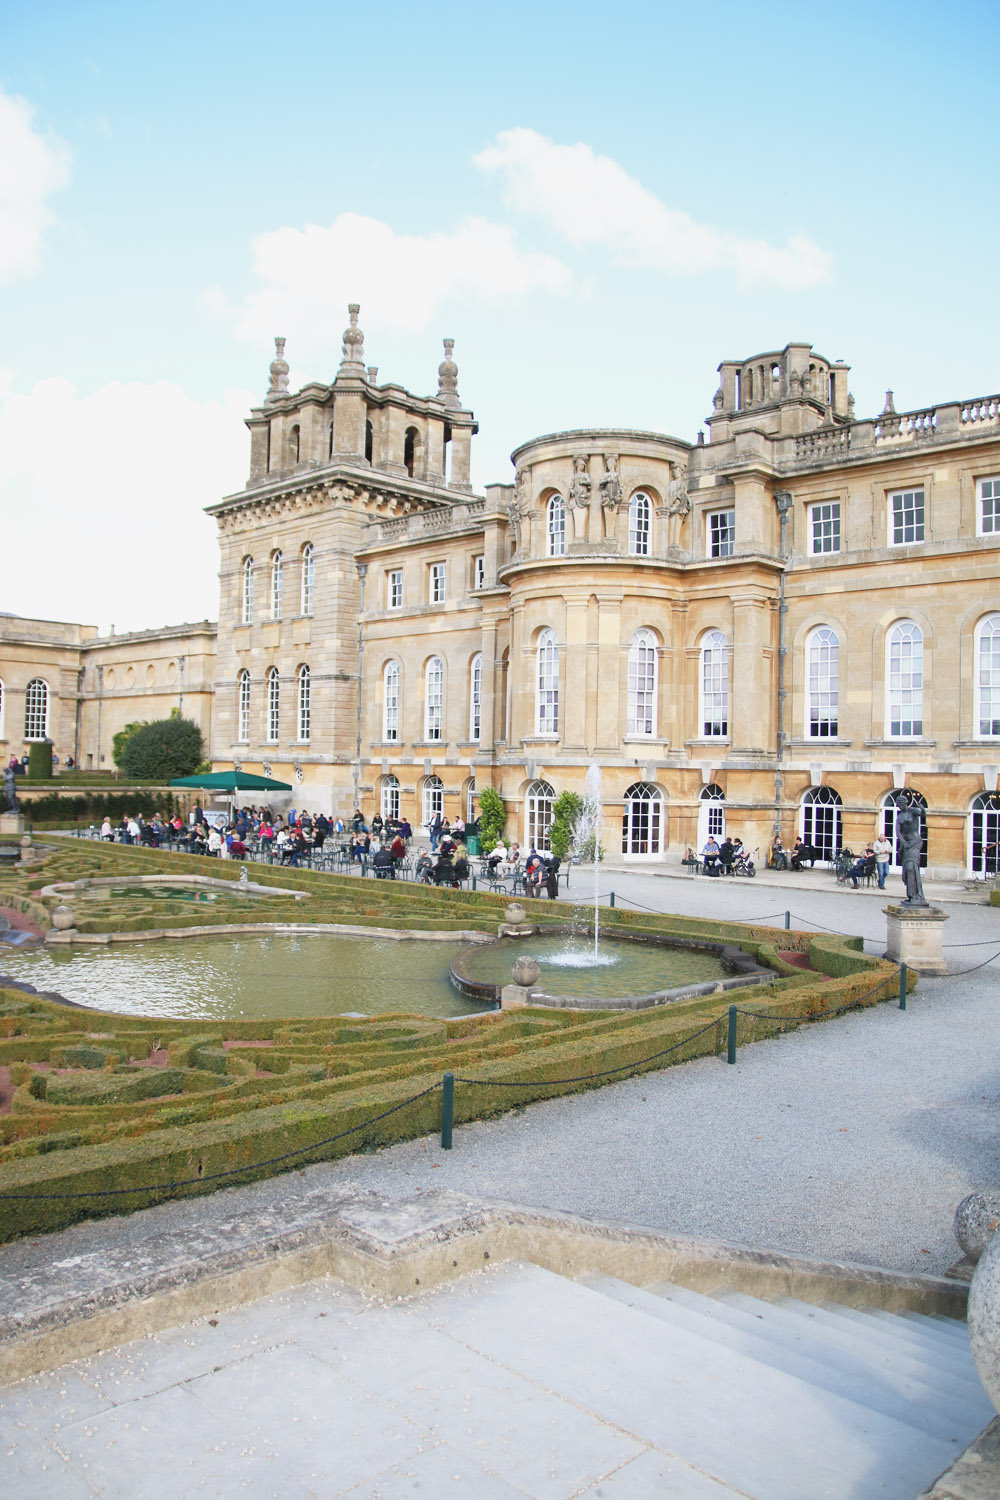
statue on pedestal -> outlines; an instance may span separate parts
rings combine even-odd
[[[14,771],[8,764],[4,771],[4,790],[8,805],[8,811],[15,814],[19,813],[19,807],[17,798]]]
[[[907,892],[905,903],[914,906],[928,906],[922,887],[920,864],[922,849],[922,835],[920,814],[917,805],[910,798],[897,814],[896,829],[900,844],[903,877]]]

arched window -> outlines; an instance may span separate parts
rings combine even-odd
[[[475,797],[476,799],[476,786],[475,777],[470,777],[466,785],[466,807],[465,818],[467,822],[474,822],[476,818]]]
[[[975,634],[975,656],[974,719],[977,736],[983,738],[1000,737],[1000,614],[993,614],[978,622]]]
[[[839,794],[830,787],[809,788],[804,795],[801,806],[801,823],[800,836],[803,842],[811,845],[819,851],[818,858],[832,861],[841,847],[842,839],[842,803]]]
[[[300,426],[297,424],[290,429],[288,440],[288,458],[289,466],[293,466],[299,463],[300,459]]]
[[[838,736],[839,668],[839,643],[835,632],[826,626],[811,631],[806,643],[806,736],[822,738]]]
[[[622,854],[632,856],[659,855],[662,851],[663,802],[661,792],[653,785],[641,782],[629,786],[624,795],[624,810],[622,822]]]
[[[311,719],[311,673],[308,665],[303,664],[298,668],[297,681],[297,737],[299,741],[307,741],[310,737]]]
[[[303,547],[301,553],[301,595],[300,608],[302,616],[312,615],[314,607],[314,570],[315,548],[311,542],[307,542]]]
[[[47,684],[42,678],[34,678],[26,685],[25,696],[24,740],[29,741],[44,741],[48,734],[49,706],[49,689]]]
[[[385,666],[383,677],[383,740],[397,743],[399,736],[399,691],[400,675],[398,663],[392,659]]]
[[[279,735],[280,686],[278,669],[273,666],[267,671],[266,680],[267,721],[266,728],[266,738],[269,743],[277,743]]]
[[[280,619],[282,615],[283,577],[283,554],[279,549],[271,554],[270,585],[270,618],[274,620]]]
[[[508,742],[510,719],[510,657],[509,648],[505,648],[501,657],[500,705],[501,721],[499,728],[499,740],[504,743]]]
[[[553,494],[548,501],[546,509],[546,556],[561,556],[565,554],[565,506],[563,498],[560,494]]]
[[[424,826],[428,828],[437,814],[443,815],[444,806],[443,801],[444,790],[442,780],[436,776],[429,776],[424,779],[422,791],[422,810]]]
[[[253,594],[254,590],[253,559],[250,555],[243,559],[242,566],[241,589],[241,609],[240,616],[242,624],[251,624],[253,616]]]
[[[538,638],[537,665],[536,732],[544,734],[557,734],[559,726],[559,672],[558,649],[555,634],[551,629],[544,629]]]
[[[373,460],[373,427],[370,420],[366,420],[365,427],[365,459],[371,464]]]
[[[969,846],[969,869],[971,874],[981,877],[995,877],[1000,869],[1000,795],[996,792],[982,792],[973,800],[970,811]]]
[[[555,794],[551,785],[543,781],[535,781],[528,788],[525,799],[525,848],[529,851],[532,847],[539,851],[549,850],[549,831],[552,820],[552,810]]]
[[[380,801],[381,815],[384,821],[393,820],[399,820],[400,810],[400,786],[396,775],[390,774],[382,778]]]
[[[630,642],[628,658],[627,713],[627,736],[655,736],[657,725],[657,650],[655,638],[650,630],[640,629],[633,634]]]
[[[729,732],[729,643],[724,633],[718,630],[711,630],[702,638],[699,669],[700,724],[702,737],[727,737]]]
[[[886,660],[886,738],[920,738],[923,733],[923,636],[920,627],[913,621],[905,620],[896,623],[889,632],[887,639]]]
[[[443,665],[440,658],[434,657],[427,664],[425,671],[425,741],[440,741],[443,736]]]
[[[242,742],[249,741],[250,733],[250,672],[246,669],[242,669],[238,676],[237,729],[237,741]]]
[[[697,835],[697,848],[699,853],[710,836],[720,842],[724,839],[726,830],[725,793],[718,784],[706,784],[700,793]]]
[[[892,845],[892,855],[891,862],[894,866],[901,867],[902,863],[901,853],[896,828],[898,814],[909,801],[915,803],[920,819],[921,845],[920,866],[926,869],[928,844],[927,823],[927,803],[922,794],[909,791],[893,790],[884,796],[881,806],[881,823],[883,835]]]
[[[404,435],[404,466],[408,475],[413,478],[415,469],[418,441],[418,433],[416,427],[408,427]]]
[[[481,736],[482,686],[482,654],[478,653],[473,657],[470,667],[469,726],[469,737],[471,741],[479,741]]]
[[[650,554],[652,503],[649,495],[642,491],[638,491],[631,496],[629,508],[629,551],[630,555],[645,556]]]

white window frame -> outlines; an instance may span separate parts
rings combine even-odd
[[[315,551],[315,547],[310,541],[303,546],[301,553],[301,586],[300,611],[303,616],[311,616],[314,611]]]
[[[278,743],[280,728],[280,680],[278,671],[276,667],[270,667],[266,676],[266,708],[267,716],[265,738],[267,743],[272,744]]]
[[[546,505],[546,556],[551,557],[564,556],[566,551],[566,523],[565,502],[562,494],[556,493],[551,495]]]
[[[708,512],[706,516],[706,555],[713,560],[734,555],[735,543],[735,507]]]
[[[887,632],[885,659],[885,739],[912,740],[923,738],[924,639],[921,627],[913,619],[896,620]]]
[[[652,527],[652,502],[650,496],[644,491],[635,491],[631,497],[629,505],[629,527],[628,546],[629,554],[635,556],[649,556],[651,551]]]
[[[655,857],[662,854],[664,801],[661,791],[653,783],[641,782],[630,786],[625,790],[622,823],[622,855],[627,858]]]
[[[974,731],[977,739],[1000,739],[1000,613],[992,613],[977,622],[974,635]]]
[[[728,739],[730,728],[730,691],[729,687],[730,643],[724,632],[713,628],[701,638],[698,668],[699,738]]]
[[[253,558],[248,555],[243,559],[242,566],[241,591],[241,624],[251,624],[253,619],[254,583]]]
[[[432,605],[439,605],[444,603],[446,599],[446,564],[443,560],[429,565],[429,583],[428,602]]]
[[[548,851],[550,847],[549,832],[553,818],[553,805],[556,794],[551,785],[544,781],[536,780],[528,787],[525,797],[525,815],[524,848],[526,852],[533,847],[539,852]]]
[[[837,738],[839,731],[839,638],[829,626],[820,626],[810,632],[805,643],[805,713],[804,734],[807,739]]]
[[[482,653],[477,653],[472,659],[470,664],[469,727],[469,740],[477,743],[481,737],[482,695],[482,670],[483,662]]]
[[[555,632],[550,628],[545,628],[538,636],[536,658],[536,733],[558,735],[559,727],[559,650]]]
[[[270,561],[270,576],[269,611],[271,620],[280,620],[282,616],[283,594],[283,552],[279,549],[272,553]]]
[[[485,585],[485,557],[482,553],[474,557],[473,562],[473,590],[481,590]]]
[[[833,555],[840,552],[842,539],[841,524],[841,503],[839,499],[817,502],[808,506],[809,554],[813,556]]]
[[[990,536],[1000,536],[1000,475],[981,478],[977,482],[976,517],[976,534],[981,537]]]
[[[48,738],[51,700],[51,692],[47,681],[40,677],[35,677],[28,682],[25,689],[24,737],[25,743],[42,742]]]
[[[381,815],[384,821],[393,820],[398,821],[400,810],[400,784],[397,777],[390,773],[382,778],[380,794],[380,807]]]
[[[444,788],[441,779],[435,775],[425,777],[422,788],[421,797],[423,824],[428,830],[436,814],[440,813],[443,818],[444,806]]]
[[[251,684],[250,674],[247,669],[242,669],[238,675],[237,714],[237,741],[241,743],[249,742],[250,732]]]
[[[887,544],[891,547],[918,545],[926,540],[926,497],[923,485],[890,492],[887,497]],[[912,531],[913,535],[907,536],[908,529]],[[908,523],[907,516],[913,517]]]
[[[629,646],[627,665],[627,710],[626,737],[654,738],[657,732],[658,652],[656,638],[649,629],[643,628],[633,633]]]
[[[387,571],[386,578],[386,609],[395,610],[402,608],[403,596],[403,569],[392,569]]]
[[[425,669],[425,711],[424,736],[426,742],[440,742],[443,738],[443,663],[441,658],[434,656],[428,662]]]
[[[808,788],[803,794],[799,809],[799,836],[804,842],[821,850],[821,858],[831,860],[835,858],[843,844],[843,804],[839,793],[833,788],[825,786]]]
[[[400,671],[399,664],[393,659],[386,663],[383,674],[383,713],[382,737],[385,742],[398,743],[399,737],[399,701]]]
[[[301,743],[309,741],[311,728],[311,673],[308,664],[300,664],[297,675],[297,740]]]

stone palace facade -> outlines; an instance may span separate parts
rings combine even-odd
[[[355,803],[423,823],[437,810],[469,816],[484,785],[504,796],[510,837],[543,845],[554,797],[580,788],[592,761],[602,769],[605,849],[616,858],[674,861],[725,828],[764,854],[776,829],[832,852],[892,828],[901,791],[914,793],[925,812],[928,867],[942,876],[995,869],[1000,827],[1000,397],[954,401],[899,414],[889,393],[878,417],[857,419],[845,364],[828,362],[805,343],[722,364],[705,442],[628,429],[547,433],[514,450],[514,481],[472,493],[469,455],[477,421],[461,399],[449,340],[434,397],[417,397],[367,367],[355,305],[335,380],[291,392],[280,339],[264,403],[250,413],[251,469],[245,489],[209,508],[220,528],[221,592],[212,684],[211,744],[217,770],[237,764],[295,784],[294,804],[348,815]]]

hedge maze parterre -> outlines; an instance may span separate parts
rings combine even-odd
[[[0,1081],[8,1069],[10,1108],[0,1114],[0,1241],[239,1182],[436,1131],[440,1124],[441,1080],[446,1069],[456,1074],[456,1124],[723,1049],[730,995],[716,995],[640,1012],[525,1010],[440,1021],[401,1014],[372,1018],[210,1022],[148,1020],[67,1006],[0,979]],[[78,931],[95,933],[221,926],[236,922],[322,924],[497,933],[504,897],[296,870],[253,867],[253,881],[303,891],[308,899],[239,897],[206,905],[158,900],[92,901],[76,904]],[[603,909],[603,928],[719,938],[740,945],[780,976],[755,990],[749,1009],[769,1016],[741,1024],[741,1044],[857,1003],[871,1004],[899,993],[896,966],[864,955],[860,939]],[[103,876],[202,874],[238,882],[239,866],[211,859],[68,841],[31,865],[0,875],[0,910],[25,909],[44,927],[49,919],[38,893],[45,884]],[[565,903],[533,903],[529,918],[539,925],[566,920]],[[808,953],[812,969],[796,968],[782,953]]]

